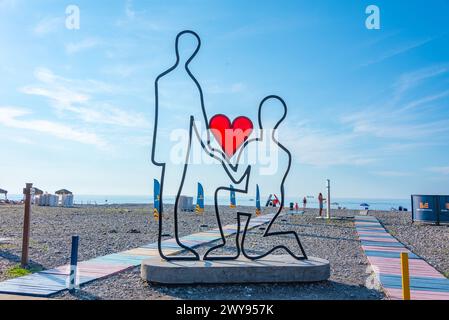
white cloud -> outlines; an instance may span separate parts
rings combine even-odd
[[[374,171],[371,173],[378,176],[387,177],[404,177],[411,176],[411,174],[410,172],[398,171],[392,171],[386,170],[384,171]]]
[[[401,76],[397,82],[392,86],[391,95],[386,97],[385,102],[379,101],[375,105],[365,108],[361,111],[344,114],[339,119],[342,125],[343,131],[339,131],[334,127],[328,129],[324,127],[316,129],[304,124],[290,126],[282,137],[287,140],[288,144],[296,159],[305,164],[330,166],[335,165],[365,165],[418,148],[439,145],[446,145],[449,134],[449,119],[444,119],[437,120],[424,117],[416,111],[416,107],[432,103],[449,95],[449,91],[438,92],[412,101],[405,104],[398,103],[410,89],[418,85],[422,82],[447,73],[449,68],[445,66],[439,66],[420,70]],[[371,171],[371,173],[380,176],[397,177],[409,176],[409,172],[386,170]],[[390,99],[395,96],[401,99]]]
[[[121,109],[106,102],[100,102],[94,99],[92,95],[101,93],[114,94],[120,89],[105,83],[94,80],[86,80],[82,81],[74,79],[70,79],[59,76],[55,74],[50,70],[43,68],[39,68],[35,70],[35,76],[40,84],[27,86],[20,89],[25,94],[41,96],[49,99],[50,103],[56,110],[61,115],[68,113],[76,116],[84,122],[91,123],[113,125],[128,127],[148,128],[148,122],[142,114]]]
[[[127,0],[125,4],[125,14],[128,19],[134,19],[136,15],[136,13],[133,8],[133,5],[132,0]]]
[[[384,100],[376,101],[374,105],[366,107],[359,111],[346,114],[339,118],[345,128],[350,129],[353,135],[369,142],[372,154],[376,154],[383,159],[400,155],[404,156],[414,152],[436,146],[445,148],[449,139],[449,119],[442,117],[438,119],[426,116],[419,107],[432,107],[441,110],[446,106],[439,100],[449,96],[449,90],[431,93],[423,97],[417,97],[417,92],[422,91],[420,85],[427,81],[437,81],[436,77],[448,74],[449,70],[447,64],[434,67],[422,69],[402,75],[393,85],[390,92],[386,94]],[[412,173],[399,170],[390,170],[386,167],[376,171],[371,171],[371,174],[386,177],[401,177],[412,176]],[[449,167],[435,167],[428,170],[444,174],[449,174]]]
[[[144,9],[140,10],[136,10],[132,0],[126,0],[124,8],[124,15],[117,20],[115,24],[120,28],[129,27],[135,30],[150,31],[173,30],[178,30],[177,26],[170,25],[167,20],[162,16],[155,14],[154,15],[155,11],[148,11]],[[150,16],[151,12],[154,14]]]
[[[378,159],[372,156],[367,152],[360,149],[357,145],[357,135],[319,130],[309,128],[304,125],[294,125],[296,126],[282,127],[280,129],[281,143],[285,145],[294,154],[293,158],[300,163],[309,165],[318,166],[353,165],[366,165],[377,161]]]
[[[432,172],[441,174],[445,175],[449,175],[449,166],[435,166],[437,167],[433,167],[427,168],[427,170]]]
[[[20,119],[28,116],[33,115],[31,111],[26,109],[8,106],[0,106],[0,124],[1,124],[7,127],[19,129],[29,130],[46,134],[56,137],[60,139],[73,141],[85,144],[92,145],[102,148],[107,148],[107,143],[94,133],[81,130],[59,123],[45,120],[25,119]]]
[[[92,38],[88,38],[81,41],[66,44],[65,48],[67,53],[69,54],[73,54],[86,50],[93,48],[101,44],[101,43],[102,42],[97,39]]]
[[[0,0],[0,9],[4,10],[8,8],[13,8],[17,5],[18,1],[19,0]]]
[[[209,94],[222,94],[235,93],[239,93],[244,92],[247,88],[247,87],[244,83],[240,82],[236,82],[229,85],[215,84],[206,83],[204,86],[204,90]]]
[[[9,139],[17,143],[28,145],[34,145],[37,143],[31,139],[25,137],[17,136],[13,136]]]
[[[420,47],[434,40],[436,38],[427,38],[429,39],[422,40],[418,40],[413,42],[402,44],[398,46],[397,47],[383,53],[383,54],[376,58],[371,60],[361,66],[367,66],[379,63],[396,56],[405,53],[409,51]]]
[[[38,22],[38,23],[34,28],[33,32],[37,35],[43,35],[57,31],[58,29],[62,30],[64,27],[64,17],[46,17]]]
[[[157,66],[157,62],[156,64],[154,60],[146,63],[135,63],[123,64],[109,65],[102,68],[101,71],[104,74],[110,76],[118,76],[124,78],[126,78],[139,73],[143,73],[146,74],[152,67]]]
[[[418,99],[415,100],[406,104],[401,110],[401,111],[405,111],[409,109],[415,108],[419,106],[423,105],[442,99],[448,96],[449,96],[449,89],[445,91],[441,92],[431,95]]]
[[[439,66],[434,66],[421,69],[401,75],[395,83],[393,87],[395,91],[394,96],[395,102],[401,99],[404,93],[411,89],[422,82],[444,74],[449,72],[449,65],[437,65]]]
[[[385,138],[411,140],[415,140],[421,138],[425,138],[449,132],[449,120],[431,121],[426,122],[422,121],[417,123],[410,122],[410,119],[405,118],[404,114],[396,114],[390,110],[379,110],[361,112],[348,115],[341,117],[342,123],[351,127],[354,133],[360,134],[364,134],[380,138]]]
[[[391,88],[390,94],[387,94],[384,101],[377,101],[374,105],[366,107],[361,111],[349,113],[341,117],[342,124],[352,127],[352,132],[379,138],[390,139],[389,143],[408,142],[421,143],[423,139],[431,137],[433,142],[438,142],[447,138],[449,133],[449,119],[441,118],[441,120],[436,120],[422,115],[421,109],[416,108],[421,106],[439,108],[443,107],[442,103],[436,104],[437,101],[449,96],[449,90],[431,93],[426,96],[416,97],[420,85],[427,81],[436,80],[436,77],[448,74],[449,70],[449,64],[439,65],[421,69],[401,75]],[[414,99],[406,99],[412,95]]]

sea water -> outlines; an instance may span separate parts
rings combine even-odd
[[[348,198],[340,198],[336,197],[331,199],[332,204],[331,208],[361,209],[360,204],[367,203],[370,210],[384,210],[389,211],[393,208],[397,209],[401,206],[410,210],[411,206],[411,199],[392,199]],[[144,196],[146,195],[78,195],[74,194],[74,201],[75,205],[86,204],[94,205],[117,204],[152,204],[153,200],[152,195]],[[250,197],[240,196],[236,193],[237,205],[248,206],[255,206],[255,199]],[[290,202],[297,203],[301,209],[303,205],[303,198],[287,197],[284,205],[288,207]],[[316,198],[307,198],[307,208],[318,208],[318,202]],[[174,204],[175,196],[164,196],[164,203],[169,204]],[[213,196],[205,195],[205,205],[213,205]],[[10,195],[9,200],[21,200],[23,195]],[[225,205],[229,203],[229,198],[219,198],[219,203]],[[261,205],[264,206],[267,200],[266,198],[261,198]],[[193,197],[195,203],[195,195],[189,195]]]

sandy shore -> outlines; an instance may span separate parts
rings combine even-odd
[[[165,287],[149,285],[141,280],[138,268],[87,285],[75,296],[65,293],[55,297],[66,299],[234,299],[239,296],[248,299],[383,299],[383,293],[366,288],[368,262],[360,246],[352,219],[331,221],[316,220],[316,210],[310,209],[305,215],[288,217],[277,222],[274,230],[294,230],[299,234],[306,251],[310,255],[328,259],[331,263],[332,272],[330,281],[322,283],[286,285],[178,286]],[[152,218],[152,207],[148,205],[121,205],[119,206],[93,206],[78,208],[57,208],[33,207],[30,254],[34,267],[46,269],[69,263],[70,237],[75,234],[80,235],[80,261],[137,247],[157,240],[157,224]],[[10,238],[10,242],[0,244],[0,280],[11,278],[9,270],[17,264],[20,258],[22,230],[23,206],[0,206],[0,238]],[[416,237],[404,235],[409,241],[415,241],[420,244],[410,245],[412,250],[426,258],[436,262],[440,270],[444,271],[447,266],[447,253],[429,249],[419,239],[422,231],[417,227],[407,228],[407,214],[399,213],[382,213],[377,214],[388,228],[399,235],[401,230],[411,233],[420,232]],[[251,253],[263,252],[275,245],[282,243],[292,246],[294,242],[288,237],[272,238],[268,241],[261,241],[262,230],[254,229],[248,238],[247,247]],[[193,213],[181,213],[180,236],[200,231],[203,218]],[[239,207],[234,209],[221,207],[223,225],[234,223],[237,210],[249,212],[254,208]],[[204,219],[211,229],[217,226],[212,207],[207,207]],[[172,234],[172,206],[166,206],[166,232]],[[355,216],[359,211],[343,210],[334,210],[333,216]],[[442,227],[441,234],[430,233],[429,237],[443,237],[448,235],[446,227]],[[231,238],[228,248],[223,250],[223,254],[233,254],[233,242]],[[209,246],[203,246],[199,251],[203,254]],[[264,209],[266,213],[274,209]]]

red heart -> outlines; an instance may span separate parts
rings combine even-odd
[[[214,136],[228,157],[231,158],[245,141],[246,141],[252,132],[253,128],[253,124],[251,120],[246,117],[242,116],[237,117],[232,123],[232,124],[227,116],[221,114],[217,114],[211,118],[209,126]]]

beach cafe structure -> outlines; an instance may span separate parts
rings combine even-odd
[[[34,192],[32,200],[32,203],[37,204],[39,204],[39,200],[40,198],[44,193],[43,191],[38,188],[35,187],[33,188]]]
[[[64,207],[73,207],[73,200],[74,200],[72,192],[66,189],[62,189],[55,192],[55,194],[59,196],[59,204]]]
[[[3,189],[0,189],[0,195],[4,195],[5,200],[7,200],[7,193],[9,192]]]

